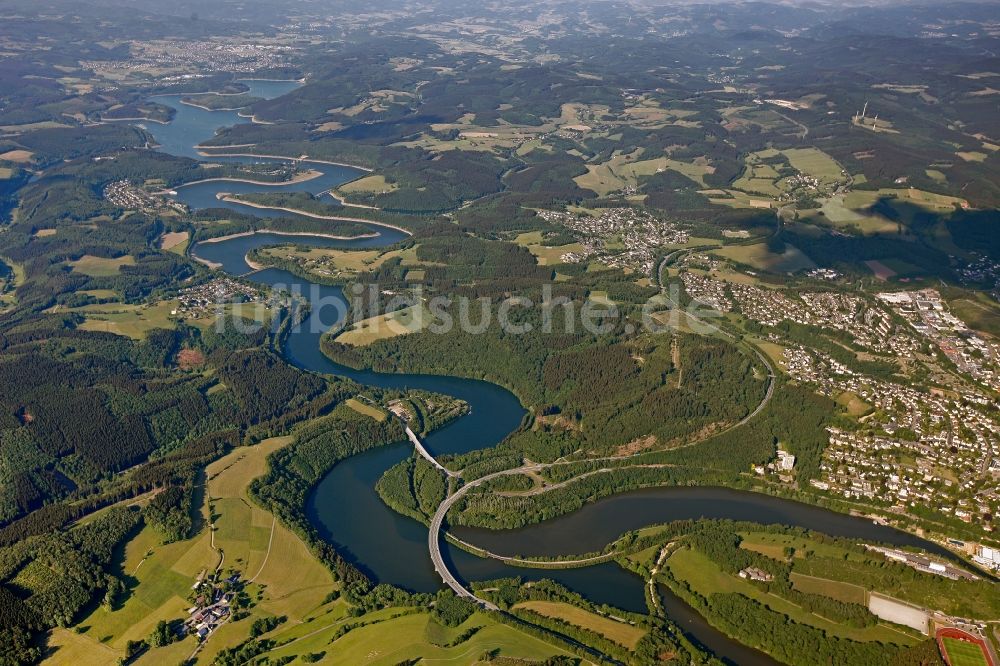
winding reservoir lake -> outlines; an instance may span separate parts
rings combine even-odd
[[[503,554],[560,555],[599,550],[626,530],[680,519],[723,518],[800,526],[835,535],[920,547],[943,554],[944,549],[911,535],[861,519],[770,496],[718,488],[663,488],[628,493],[595,502],[569,515],[538,525],[505,532],[464,528],[455,530],[460,537]],[[436,591],[442,582],[433,570],[427,550],[426,527],[385,507],[373,488],[385,470],[413,454],[409,443],[400,443],[355,456],[337,465],[315,488],[306,507],[312,523],[352,561],[376,579],[417,591]],[[379,373],[351,369],[332,362],[320,352],[321,321],[329,328],[345,304],[340,288],[312,284],[283,270],[267,269],[246,276],[262,284],[292,288],[309,297],[313,308],[305,322],[288,336],[283,352],[292,364],[311,371],[344,376],[364,384],[390,388],[418,388],[465,399],[472,412],[425,438],[428,449],[435,454],[463,452],[495,445],[520,424],[525,412],[511,392],[487,382],[448,376]],[[521,569],[477,557],[445,544],[445,556],[453,570],[467,581],[516,575],[528,580],[551,578],[595,601],[645,614],[644,581],[611,563],[570,570]],[[212,136],[217,127],[248,121],[233,112],[209,111],[179,104],[179,96],[155,98],[179,110],[172,124],[148,126],[165,152],[199,158],[194,145]],[[195,208],[224,206],[247,210],[215,199],[218,192],[300,190],[318,193],[358,176],[358,170],[320,163],[306,163],[324,174],[315,180],[271,188],[224,181],[209,182],[178,188],[178,198]],[[775,664],[771,658],[725,637],[668,590],[662,589],[666,611],[693,640],[733,664]],[[254,248],[288,242],[290,238],[267,232],[196,245],[192,251],[235,275],[247,275],[246,253]],[[371,225],[375,237],[348,241],[316,236],[295,237],[295,243],[326,247],[380,247],[400,241],[404,233]],[[259,97],[271,97],[289,92],[297,84],[286,82],[248,82]],[[254,215],[284,214],[253,208]],[[330,234],[337,234],[337,222],[330,222]],[[226,158],[254,162],[258,158]]]

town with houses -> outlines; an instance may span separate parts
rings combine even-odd
[[[881,293],[877,295],[878,299],[888,304],[901,316],[923,337],[931,340],[959,370],[984,385],[1000,391],[1000,344],[988,342],[978,334],[967,327],[960,319],[949,312],[937,290],[933,289]]]
[[[809,481],[814,489],[846,499],[881,505],[893,513],[937,514],[980,526],[984,532],[994,532],[993,522],[1000,508],[1000,423],[989,399],[982,395],[950,396],[940,391],[924,392],[910,386],[860,375],[820,353],[798,345],[784,350],[784,364],[792,379],[813,385],[822,393],[834,398],[847,395],[858,398],[871,408],[859,421],[859,429],[828,427],[829,445],[823,453],[819,477]]]
[[[736,312],[764,326],[776,326],[785,320],[805,325],[836,329],[847,333],[857,345],[872,351],[903,355],[913,353],[919,345],[916,339],[908,335],[899,333],[890,313],[876,302],[859,295],[833,291],[799,292],[796,297],[783,290],[715,279],[701,271],[686,270],[679,274],[689,297],[720,312]],[[703,257],[710,269],[718,268],[720,262]]]
[[[130,58],[126,60],[81,61],[81,66],[96,70],[128,70],[142,73],[159,74],[163,69],[186,68],[208,71],[253,74],[260,71],[285,66],[287,59],[287,52],[291,47],[278,44],[250,43],[232,39],[218,39],[211,41],[182,41],[166,40],[134,41],[129,44]],[[206,76],[194,74],[158,77],[160,81],[184,80]]]
[[[171,208],[180,213],[187,213],[187,208],[184,204],[155,195],[136,185],[127,179],[112,182],[103,189],[102,195],[105,200],[121,209],[141,213],[155,213],[167,207]]]
[[[271,294],[250,283],[226,277],[219,277],[205,283],[183,289],[178,293],[179,305],[171,312],[172,316],[187,319],[198,319],[219,315],[219,309],[231,304],[246,303],[259,304],[269,309],[277,305],[281,299],[276,294]]]
[[[631,208],[612,208],[604,211],[598,216],[543,210],[538,213],[546,221],[566,227],[576,236],[585,249],[581,252],[568,252],[561,257],[564,262],[577,263],[587,260],[596,260],[610,267],[628,269],[649,273],[652,269],[658,250],[663,246],[686,244],[689,239],[688,232],[673,222],[658,218],[642,210]]]
[[[823,453],[818,476],[810,480],[811,490],[862,505],[883,507],[888,514],[957,521],[994,533],[1000,509],[1000,419],[994,392],[1000,390],[1000,345],[976,332],[950,312],[946,301],[935,288],[874,293],[810,290],[797,291],[713,278],[726,264],[706,254],[691,254],[682,261],[679,276],[688,297],[715,311],[738,314],[767,328],[762,338],[781,349],[781,365],[792,380],[807,384],[833,400],[858,406],[856,427],[828,426],[828,445]],[[856,349],[865,350],[874,358],[911,362],[918,357],[942,369],[942,376],[954,380],[944,388],[921,389],[896,378],[864,375],[821,351],[786,340],[773,329],[785,321],[846,333]],[[755,474],[790,486],[796,483],[796,457],[779,445],[775,460],[752,470]],[[950,577],[969,575],[947,564],[895,551],[882,554],[922,571]],[[964,552],[985,569],[1000,570],[1000,550],[981,544],[954,540],[949,545]],[[809,277],[836,280],[834,271]]]

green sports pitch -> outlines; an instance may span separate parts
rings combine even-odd
[[[951,666],[990,666],[980,647],[976,644],[945,636],[942,640],[947,656],[948,661]]]

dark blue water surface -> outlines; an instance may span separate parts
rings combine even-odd
[[[212,138],[219,128],[251,122],[249,118],[242,117],[235,111],[211,111],[181,103],[180,99],[188,95],[176,94],[153,97],[151,101],[174,108],[176,112],[173,121],[167,124],[152,122],[142,124],[154,137],[162,151],[174,155],[190,157],[200,159],[196,146],[202,142]],[[279,81],[245,80],[252,95],[268,99],[281,96],[302,85],[295,81]],[[196,100],[198,95],[189,95]]]
[[[502,532],[463,528],[456,532],[475,543],[504,554],[559,555],[599,550],[623,532],[653,523],[707,517],[780,523],[814,529],[830,534],[922,547],[940,553],[942,549],[921,539],[865,520],[774,497],[719,488],[664,488],[629,493],[595,502],[570,515],[527,528]],[[339,546],[346,556],[376,579],[417,591],[436,591],[442,583],[432,568],[427,549],[427,528],[388,509],[373,490],[376,482],[387,469],[413,453],[407,442],[369,451],[340,463],[323,478],[308,500],[308,516],[324,537]],[[426,444],[433,454],[455,453],[493,446],[518,426],[526,412],[509,391],[487,382],[446,376],[378,373],[354,370],[332,362],[320,352],[320,335],[338,322],[346,305],[340,288],[312,284],[280,269],[268,269],[247,275],[256,282],[296,290],[309,298],[313,307],[308,318],[288,336],[283,352],[291,363],[308,370],[348,377],[364,384],[389,388],[418,388],[457,397],[469,403],[472,412],[428,436]],[[446,557],[465,581],[515,576],[530,580],[552,578],[594,601],[641,613],[646,612],[643,581],[612,563],[571,570],[535,570],[514,568],[447,546]],[[198,157],[193,147],[223,125],[247,121],[232,112],[210,112],[180,104],[175,96],[156,99],[179,109],[173,124],[149,126],[165,152]],[[663,589],[665,609],[693,639],[735,664],[770,664],[774,661],[721,635],[681,601]],[[196,256],[218,263],[227,273],[242,275],[250,271],[244,259],[249,249],[289,241],[289,237],[268,232],[195,245]],[[267,187],[220,181],[179,188],[179,197],[196,208],[219,205],[217,192],[268,191]],[[400,241],[404,233],[371,225],[372,238],[345,240],[314,236],[294,237],[296,243],[327,247],[380,247]],[[308,166],[324,172],[319,179],[277,188],[319,193],[358,176],[358,170],[311,162]],[[274,96],[291,90],[295,83],[256,82],[251,84],[257,96]],[[331,220],[329,234],[337,234],[337,223]],[[273,214],[254,209],[254,215]]]

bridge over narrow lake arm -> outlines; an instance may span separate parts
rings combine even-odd
[[[501,471],[478,478],[464,485],[449,496],[440,504],[431,519],[428,534],[428,546],[434,568],[446,585],[454,591],[457,596],[470,600],[489,610],[499,610],[497,606],[489,601],[478,597],[464,586],[449,569],[444,560],[441,547],[443,523],[448,512],[455,504],[471,490],[496,478],[507,475],[520,474],[529,471],[541,469],[542,465],[530,464],[516,468]]]
[[[427,460],[437,469],[450,477],[457,477],[458,473],[450,470],[441,465],[428,451],[415,433],[411,429],[407,424],[405,430],[407,436],[420,456]]]

